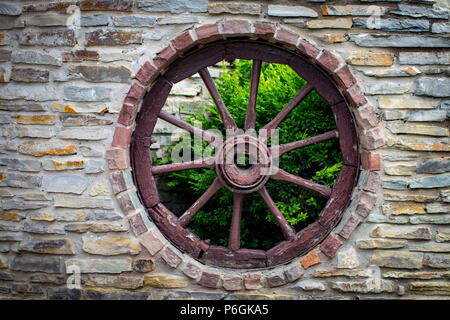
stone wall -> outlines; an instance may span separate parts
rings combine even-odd
[[[390,1],[235,1],[177,0],[138,1],[134,0],[89,0],[33,1],[17,0],[0,2],[0,204],[0,299],[238,299],[242,298],[295,299],[379,299],[448,299],[450,292],[449,276],[450,206],[449,110],[450,106],[450,30],[448,2],[444,0]],[[306,53],[334,78],[347,98],[358,127],[361,156],[360,178],[342,220],[325,241],[315,249],[285,265],[262,270],[232,270],[203,265],[181,252],[168,242],[148,217],[137,195],[131,173],[128,147],[142,98],[158,74],[192,44],[237,35],[267,38]],[[194,76],[172,89],[166,110],[182,116],[180,105],[195,107],[209,96],[200,79]],[[151,146],[157,157],[170,142],[171,126],[160,121],[156,129],[157,142]],[[80,288],[72,288],[69,284],[76,284],[80,276]],[[210,71],[217,77],[220,67]]]

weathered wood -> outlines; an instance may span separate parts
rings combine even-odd
[[[306,253],[316,247],[328,234],[324,228],[316,222],[303,229],[298,233],[296,238],[292,241],[284,241],[275,246],[266,252],[267,256],[267,262],[268,266],[274,266],[283,263],[285,263],[297,256],[302,255]]]
[[[214,157],[210,157],[187,162],[178,163],[174,163],[165,165],[153,166],[151,169],[153,175],[158,175],[175,172],[193,169],[204,168],[214,168]]]
[[[312,85],[317,93],[330,105],[334,105],[343,101],[344,101],[344,97],[342,96],[328,76],[327,76],[315,66],[308,61],[296,56],[289,61],[289,66],[295,71],[305,80]]]
[[[308,83],[301,88],[298,92],[290,101],[277,115],[274,119],[264,126],[263,129],[267,131],[265,139],[268,139],[272,134],[274,129],[276,129],[279,125],[294,109],[311,91],[314,88]]]
[[[232,268],[257,268],[266,267],[266,255],[263,250],[241,249],[233,252],[229,249],[224,247],[215,246],[211,246],[202,254],[201,261],[209,264],[213,264],[217,266]]]
[[[216,44],[208,45],[201,49],[192,51],[184,57],[179,59],[172,63],[169,69],[165,74],[165,77],[173,83],[176,83],[193,75],[201,69],[215,64],[225,58],[225,47],[224,43],[220,43]]]
[[[338,138],[339,134],[338,130],[333,130],[319,135],[294,142],[280,145],[272,146],[270,149],[271,154],[279,157],[285,153],[289,152],[293,150],[323,142]]]
[[[139,194],[153,221],[161,231],[177,248],[204,262],[224,267],[241,268],[259,268],[284,263],[315,248],[327,236],[340,220],[345,209],[348,205],[358,173],[359,156],[357,146],[357,137],[353,119],[342,95],[336,87],[333,81],[321,67],[310,62],[303,56],[271,43],[260,41],[237,39],[235,40],[221,40],[214,43],[191,49],[170,65],[164,75],[159,77],[145,98],[137,118],[135,131],[133,135],[131,154],[134,177],[139,190]],[[282,171],[275,174],[273,178],[294,183],[329,198],[318,220],[296,234],[277,207],[264,186],[266,180],[251,192],[258,192],[265,202],[276,219],[286,239],[268,251],[239,248],[243,193],[234,189],[233,211],[228,248],[209,245],[209,241],[201,239],[185,227],[201,208],[224,184],[217,178],[204,194],[179,218],[160,203],[153,175],[198,168],[212,168],[214,160],[209,165],[209,158],[183,163],[165,165],[152,167],[151,156],[149,148],[152,142],[151,135],[157,122],[158,117],[199,137],[215,147],[223,148],[223,142],[221,137],[195,127],[162,110],[173,84],[199,72],[213,98],[226,128],[236,128],[235,122],[228,111],[210,75],[206,68],[224,59],[253,59],[253,63],[249,99],[245,119],[244,130],[253,128],[256,121],[256,102],[262,62],[278,63],[288,65],[308,82],[278,115],[264,128],[268,129],[268,138],[272,132],[302,100],[308,94],[314,89],[330,105],[335,117],[337,129],[317,136],[294,142],[272,147],[268,153],[275,157],[295,149],[338,138],[343,157],[344,164],[332,189]],[[239,181],[244,175],[237,175]]]
[[[235,251],[240,248],[240,230],[241,226],[242,208],[244,195],[239,193],[233,193],[233,210],[228,246],[230,250]]]
[[[251,82],[250,89],[249,100],[246,113],[244,128],[244,130],[253,129],[255,128],[256,118],[256,105],[258,89],[260,76],[261,71],[262,61],[254,58],[252,66]]]
[[[337,224],[340,220],[351,198],[351,193],[357,177],[358,172],[358,168],[351,166],[343,165],[333,187],[331,196],[321,214],[317,222],[323,226],[326,230],[331,231]]]
[[[343,102],[336,105],[331,106],[334,115],[337,128],[339,132],[339,142],[342,155],[343,159],[343,163],[347,165],[358,166],[359,162],[358,140],[352,115],[345,102]]]
[[[249,60],[256,59],[261,60],[265,62],[283,64],[288,64],[290,60],[293,56],[293,54],[274,45],[266,43],[253,41],[231,41],[225,41],[226,51],[226,59],[230,61],[236,59],[244,59]]]
[[[211,185],[199,199],[192,204],[178,220],[178,223],[183,227],[185,227],[192,219],[198,212],[216,192],[223,187],[223,186],[218,178],[216,178]]]
[[[179,249],[183,252],[185,252],[195,258],[199,257],[204,242],[196,235],[188,229],[180,226],[177,222],[177,217],[161,203],[156,204],[153,208],[147,209],[152,219],[162,233]]]
[[[285,239],[289,240],[293,240],[295,237],[295,232],[286,220],[270,196],[265,187],[263,187],[258,190],[258,193],[264,201],[270,210],[272,214],[275,218],[277,222],[280,227],[285,238]]]
[[[330,198],[332,190],[328,186],[318,184],[311,181],[289,173],[281,169],[278,169],[275,175],[270,176],[274,179],[288,182],[293,183],[303,188],[317,193],[326,199]]]
[[[237,126],[233,118],[228,110],[225,105],[209,72],[207,68],[201,68],[198,72],[206,86],[218,110],[219,114],[226,129],[237,129]]]
[[[134,138],[141,138],[150,137],[153,131],[157,121],[159,112],[163,107],[172,88],[172,83],[168,81],[163,77],[159,77],[154,84],[148,93],[144,98],[141,109],[137,117],[136,124],[136,128],[133,134]]]
[[[205,141],[214,146],[220,147],[222,144],[222,137],[215,135],[209,131],[207,131],[197,128],[178,118],[164,110],[159,111],[159,118],[160,118],[180,128],[185,130],[194,135],[195,135]]]
[[[137,139],[133,141],[132,148],[132,153],[133,173],[138,189],[141,198],[144,204],[147,208],[151,207],[159,203],[159,197],[156,185],[151,171],[152,165],[152,160],[150,152],[150,138],[146,138],[144,139]]]

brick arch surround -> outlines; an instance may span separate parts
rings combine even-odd
[[[384,146],[386,140],[374,109],[367,100],[359,84],[349,68],[340,56],[330,51],[319,47],[283,26],[269,22],[254,21],[239,19],[225,19],[213,24],[200,25],[186,31],[175,38],[151,60],[145,62],[135,75],[130,89],[124,100],[114,133],[112,144],[107,150],[106,155],[110,171],[110,180],[117,202],[128,219],[133,230],[142,245],[152,256],[159,254],[171,268],[176,268],[193,281],[206,288],[223,288],[232,291],[244,288],[249,290],[264,287],[276,287],[298,280],[306,269],[327,265],[329,259],[333,259],[338,249],[350,238],[351,234],[366,218],[376,203],[380,180],[381,157],[375,150]],[[351,197],[351,202],[339,223],[320,245],[306,254],[298,257],[286,264],[272,268],[257,270],[232,270],[200,264],[188,255],[181,252],[168,241],[148,217],[147,213],[139,198],[133,179],[130,162],[130,146],[136,118],[145,95],[159,75],[163,74],[169,65],[184,53],[195,46],[223,39],[230,39],[234,37],[247,37],[251,39],[262,39],[285,46],[308,57],[311,63],[319,66],[333,79],[337,87],[346,99],[356,123],[359,139],[360,165],[360,177]]]

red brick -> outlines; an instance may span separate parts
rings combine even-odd
[[[256,35],[262,38],[269,39],[273,38],[276,29],[276,25],[271,23],[261,22],[255,22],[254,25],[254,35]]]
[[[129,143],[130,144],[132,132],[132,128],[126,128],[118,126],[115,129],[113,138],[112,142],[112,146],[115,147],[119,147],[128,148]]]
[[[347,89],[349,88],[357,82],[356,78],[353,75],[347,65],[343,66],[343,67],[336,71],[335,76],[338,81]]]
[[[228,291],[240,291],[242,288],[242,279],[239,275],[235,274],[225,274],[223,278],[223,288]]]
[[[245,289],[250,290],[254,290],[262,288],[261,281],[262,273],[260,272],[253,272],[249,273],[245,273],[243,276],[244,280],[244,285]]]
[[[323,67],[328,71],[332,73],[333,72],[338,68],[339,64],[339,60],[330,52],[326,50],[323,50],[322,53],[318,59],[319,64]]]
[[[320,51],[320,50],[307,41],[302,39],[297,47],[299,50],[301,52],[307,56],[312,58],[316,58],[319,55]]]
[[[178,253],[177,253],[172,249],[170,247],[166,247],[161,253],[161,256],[166,263],[173,268],[175,268],[182,262],[182,258],[180,257]]]
[[[198,283],[203,286],[205,287],[212,288],[219,288],[220,284],[220,276],[217,272],[211,271],[203,271],[199,281]]]
[[[365,192],[361,192],[360,194],[360,198],[357,206],[355,212],[362,217],[367,217],[375,205],[377,199],[376,195],[371,193]]]
[[[123,212],[127,215],[134,212],[136,209],[134,204],[129,193],[130,192],[125,192],[116,196],[117,201],[119,205]]]
[[[122,171],[115,171],[110,174],[110,180],[111,184],[114,194],[127,190],[127,187],[124,176]]]
[[[320,245],[320,249],[322,253],[323,253],[330,258],[334,257],[334,256],[336,252],[342,244],[343,243],[332,235],[329,235],[325,241]]]
[[[367,103],[367,101],[361,89],[358,84],[355,84],[351,89],[347,90],[347,95],[350,101],[354,107],[358,107],[363,105]]]
[[[137,112],[137,104],[130,105],[128,104],[124,104],[120,112],[118,119],[118,123],[124,125],[124,126],[128,126],[132,125],[135,119]]]
[[[279,271],[279,272],[274,271],[276,272],[270,272],[266,274],[266,280],[269,287],[278,287],[286,284],[287,282],[284,276],[283,272]]]
[[[215,24],[208,24],[197,28],[195,30],[199,42],[202,43],[218,40],[224,38],[220,35],[218,26]]]
[[[134,105],[132,104],[137,104],[137,102],[141,100],[145,94],[146,90],[145,88],[140,85],[136,82],[130,87],[130,89],[125,98],[124,103]]]
[[[285,268],[284,273],[288,282],[293,282],[301,277],[304,273],[304,271],[298,262],[295,263]]]
[[[367,179],[363,187],[363,190],[375,193],[378,189],[380,185],[380,176],[378,172],[370,171],[372,172],[369,172]]]
[[[222,22],[223,30],[223,34],[226,35],[246,35],[250,34],[250,24],[248,20],[231,19],[227,19]]]
[[[146,61],[136,74],[135,78],[141,83],[145,86],[149,86],[154,80],[157,76],[158,74],[158,70],[151,65],[148,61]]]
[[[186,31],[172,41],[172,45],[176,51],[183,53],[184,52],[191,48],[195,45],[195,43],[191,36],[189,31]]]
[[[319,264],[321,263],[320,259],[316,251],[317,250],[312,250],[312,251],[302,258],[300,262],[304,269],[306,269],[314,265]]]
[[[359,126],[360,127],[364,130],[367,130],[377,126],[379,122],[377,116],[373,107],[369,105],[366,105],[355,110],[355,117]]]
[[[177,55],[176,56],[176,51],[169,46],[168,46],[160,52],[158,54],[153,60],[154,65],[158,68],[161,69],[166,67],[172,62],[176,59]]]
[[[340,232],[339,231],[339,236],[344,237],[342,238],[348,239],[353,231],[361,222],[361,220],[357,215],[353,214],[352,214],[346,222],[344,226]]]
[[[130,168],[129,154],[129,150],[127,149],[113,147],[106,150],[106,157],[108,164],[109,169],[114,170],[122,170]]]
[[[145,224],[141,215],[141,213],[138,213],[134,215],[129,217],[129,222],[135,234],[139,235],[144,233],[148,231],[148,230]]]
[[[381,169],[381,157],[379,154],[375,154],[370,152],[363,152],[361,155],[361,163],[362,169],[366,170],[375,171],[380,171]]]
[[[141,245],[145,247],[149,252],[152,255],[154,255],[162,249],[167,242],[167,241],[162,235],[155,227],[144,234],[140,237],[140,241]]]
[[[297,45],[297,42],[299,38],[299,36],[287,30],[283,29],[278,29],[277,33],[275,37],[278,40],[287,44],[289,44],[295,46]]]
[[[385,145],[385,141],[381,130],[378,126],[367,130],[364,130],[360,137],[360,142],[362,147],[367,150],[372,150],[376,149]]]

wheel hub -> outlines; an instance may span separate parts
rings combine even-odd
[[[215,170],[217,175],[225,187],[235,192],[244,193],[254,192],[267,182],[272,164],[270,152],[264,143],[260,140],[249,135],[239,135],[227,139],[223,144],[216,158]]]

